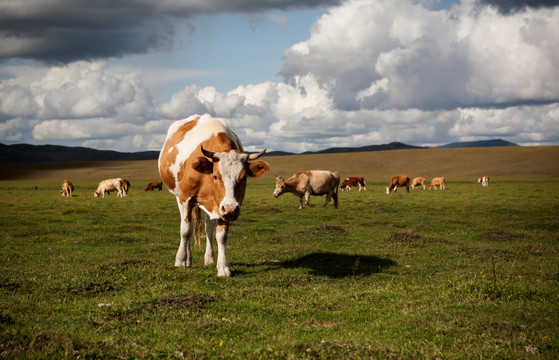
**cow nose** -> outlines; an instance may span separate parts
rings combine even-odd
[[[240,206],[239,206],[235,204],[231,204],[229,205],[222,205],[221,208],[221,214],[223,217],[230,218],[237,218],[240,212]]]

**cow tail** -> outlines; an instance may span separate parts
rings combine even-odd
[[[195,241],[195,245],[197,245],[200,249],[201,245],[202,221],[202,216],[200,208],[198,206],[194,206],[192,210],[191,216],[193,227],[193,232]]]
[[[338,192],[340,180],[339,174],[336,171],[336,175],[338,175],[338,178],[337,183],[335,189],[335,191],[332,197],[333,197],[334,201],[334,205],[337,210],[338,206]]]

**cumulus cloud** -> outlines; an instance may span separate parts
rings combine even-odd
[[[126,135],[133,131],[140,131],[152,119],[153,107],[151,98],[142,83],[142,75],[138,72],[123,72],[109,69],[104,62],[82,62],[46,69],[42,72],[36,72],[41,75],[33,80],[22,76],[0,82],[0,119],[5,119],[0,125],[0,139],[12,142],[22,139],[31,142],[47,142],[58,141],[67,142],[90,139],[116,139]]]
[[[496,6],[467,0],[448,9],[435,11],[412,0],[351,0],[332,8],[315,22],[308,39],[286,49],[280,74],[285,81],[245,85],[222,93],[213,87],[190,84],[173,94],[167,102],[154,104],[143,83],[144,75],[137,71],[112,69],[102,62],[77,62],[36,72],[32,75],[25,71],[13,69],[14,78],[0,81],[0,138],[15,141],[29,139],[38,142],[73,139],[83,145],[121,150],[160,149],[170,122],[196,114],[208,113],[225,119],[240,137],[248,150],[270,149],[300,152],[338,146],[361,146],[399,141],[416,145],[434,145],[452,142],[500,138],[522,144],[559,144],[559,46],[559,6],[530,6],[505,13]],[[209,13],[212,1],[199,4]],[[176,4],[170,1],[156,3],[163,7]]]
[[[320,5],[333,5],[340,0],[275,0],[271,1],[249,0],[230,0],[226,1],[214,0],[164,0],[160,1],[142,0],[121,0],[113,2],[88,0],[26,0],[24,1],[0,1],[0,61],[13,58],[33,59],[48,62],[58,62],[67,63],[79,60],[86,60],[145,53],[152,51],[170,51],[174,45],[179,22],[197,15],[225,13],[251,13],[269,10],[303,9]]]
[[[201,89],[192,86],[176,94],[170,102],[159,107],[159,114],[172,118],[189,111],[208,112],[231,119],[248,138],[265,137],[272,147],[297,151],[314,150],[332,146],[355,146],[394,141],[428,144],[499,137],[522,143],[532,143],[537,139],[543,143],[555,143],[558,139],[557,131],[547,131],[551,125],[558,128],[556,109],[559,98],[559,53],[553,43],[559,43],[559,8],[530,7],[505,16],[494,6],[478,6],[473,0],[443,11],[433,11],[409,0],[365,1],[355,0],[331,9],[313,25],[310,38],[287,49],[280,74],[286,79],[284,83],[267,85],[266,97],[270,102],[258,102],[249,109],[246,99],[250,97],[252,89],[242,88],[221,95],[212,88]],[[256,131],[243,121],[250,110],[267,120]]]

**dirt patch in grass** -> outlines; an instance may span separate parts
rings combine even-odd
[[[148,260],[138,259],[132,259],[130,260],[126,260],[118,262],[112,262],[108,264],[101,265],[101,270],[105,272],[110,271],[119,270],[123,270],[142,267],[147,266],[156,266],[158,265]]]
[[[69,293],[78,294],[97,294],[111,293],[117,290],[114,285],[108,281],[99,282],[85,281],[78,281],[68,285],[67,290]]]
[[[175,308],[194,309],[201,310],[205,308],[207,304],[214,302],[216,300],[213,298],[208,296],[198,295],[184,294],[169,297],[151,300],[143,303],[141,307],[152,309],[164,308],[168,308],[172,309]]]
[[[513,236],[510,234],[503,232],[490,232],[482,235],[483,237],[487,237],[493,240],[503,241],[512,239]]]
[[[398,248],[411,245],[415,241],[421,237],[416,234],[411,230],[397,230],[391,237],[388,246],[391,248]]]

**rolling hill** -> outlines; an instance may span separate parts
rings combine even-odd
[[[120,152],[108,150],[100,150],[83,147],[70,147],[54,145],[40,145],[18,144],[10,145],[0,144],[0,163],[6,164],[25,163],[62,162],[107,161],[153,160],[158,158],[159,151],[127,152]],[[377,151],[395,150],[426,149],[425,147],[421,147],[409,145],[397,142],[393,142],[388,144],[363,146],[364,147],[338,147],[330,148],[314,152],[306,152],[302,155],[319,154],[332,154]],[[438,148],[453,148],[488,147],[517,146],[517,145],[500,139],[493,140],[459,143],[455,143],[441,146]],[[273,151],[266,154],[268,156],[298,155],[298,154],[280,151]]]

